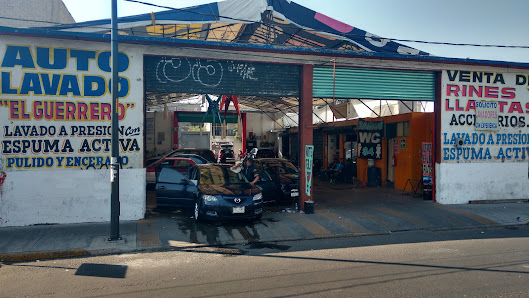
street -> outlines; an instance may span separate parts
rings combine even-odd
[[[277,242],[259,242],[227,247],[190,247],[171,251],[149,252],[82,258],[60,259],[21,263],[0,263],[0,297],[39,296],[82,297],[86,296],[169,297],[206,297],[211,296],[260,297],[311,296],[371,297],[477,296],[501,297],[527,297],[529,293],[529,226],[443,231],[419,231],[392,233],[388,235]]]

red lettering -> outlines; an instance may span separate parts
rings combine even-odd
[[[508,113],[513,113],[515,111],[519,113],[523,114],[523,111],[522,106],[520,102],[512,102],[509,108]]]
[[[9,102],[10,112],[10,119],[12,119],[16,120],[20,119],[19,110],[18,104],[19,102],[15,100],[13,100]]]
[[[111,120],[111,108],[110,104],[104,103],[102,103],[101,106],[101,120]]]
[[[119,103],[118,106],[118,113],[119,117],[118,118],[119,120],[123,120],[125,117],[125,111],[126,113],[125,106],[123,104]]]
[[[501,98],[510,99],[514,99],[515,97],[515,88],[502,88],[501,91],[502,95]]]
[[[452,107],[450,107],[450,101],[449,99],[445,99],[445,111],[454,111],[454,108]]]
[[[504,109],[504,106],[507,105],[507,102],[500,102],[502,101],[498,102],[499,106],[499,109],[500,113],[503,113]]]
[[[87,104],[82,102],[78,102],[77,107],[78,120],[88,120],[87,113],[88,108]]]
[[[475,110],[475,101],[473,100],[468,100],[467,103],[465,110],[465,111],[474,110]]]
[[[455,110],[458,111],[464,111],[464,110],[460,105],[459,99],[456,99],[455,106]]]
[[[26,103],[25,101],[21,101],[20,103],[22,106],[21,111],[22,109],[22,115],[21,119],[30,119],[30,114],[26,112]]]
[[[485,89],[485,97],[488,98],[498,98],[498,87],[494,87],[486,86]]]
[[[90,120],[94,121],[95,120],[100,120],[99,117],[99,104],[97,103],[90,103]]]
[[[473,97],[475,95],[481,98],[482,96],[482,90],[483,92],[482,86],[478,86],[478,88],[477,90],[475,86],[469,86],[469,97]]]
[[[64,120],[64,103],[62,102],[55,102],[55,119],[58,120]]]
[[[447,84],[447,88],[446,93],[447,91],[447,96],[451,96],[451,95],[455,96],[459,96],[458,95],[460,88],[458,85],[455,85]]]
[[[43,116],[42,111],[42,107],[41,109],[42,102],[40,101],[34,101],[33,104],[33,117],[35,120],[39,120],[42,119]]]
[[[66,110],[65,116],[66,120],[76,120],[75,117],[75,109],[76,111],[75,103],[69,102],[65,102]]]
[[[47,120],[53,120],[54,116],[54,102],[45,101],[44,104],[44,118]]]

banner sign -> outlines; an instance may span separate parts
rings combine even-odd
[[[445,163],[478,162],[526,162],[529,157],[529,73],[517,73],[486,71],[460,70],[453,69],[443,71],[441,93],[442,98],[441,117],[441,162]]]
[[[432,172],[433,174],[432,167],[432,143],[427,142],[423,142],[422,145],[422,162],[423,184],[425,185],[429,185],[433,184],[432,178],[433,180]]]
[[[306,145],[305,150],[305,171],[306,187],[305,191],[307,195],[307,196],[311,196],[312,170],[313,172],[313,158],[314,146],[312,145]]]
[[[476,119],[475,130],[498,130],[498,119],[499,107],[498,102],[476,101],[475,105],[476,111]]]
[[[0,43],[0,77],[1,81],[0,90],[0,170],[73,169],[106,169],[110,166],[111,131],[111,62],[110,51],[98,49],[57,48],[40,45],[12,45]],[[141,75],[141,68],[135,67],[127,53],[120,52],[118,56],[119,64],[119,102],[118,100],[120,161],[122,168],[141,168],[143,164],[143,97],[142,87],[133,75]]]
[[[359,138],[358,147],[358,157],[368,159],[382,159],[382,145],[383,125],[383,121],[366,121],[359,118],[358,129],[358,134]]]

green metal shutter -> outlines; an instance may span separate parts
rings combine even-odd
[[[335,98],[354,99],[371,99],[394,100],[423,101],[434,101],[435,97],[435,72],[418,71],[389,70],[336,67],[335,82]],[[333,98],[333,67],[314,67],[313,92],[315,98]]]

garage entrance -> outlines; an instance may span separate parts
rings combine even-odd
[[[434,107],[437,73],[429,71],[393,70],[384,69],[320,66],[314,68],[314,81],[313,96],[322,100],[332,98],[332,118],[335,120],[332,125],[324,124],[319,125],[323,133],[323,168],[328,169],[338,163],[345,164],[347,175],[340,175],[337,181],[346,183],[357,181],[359,186],[380,187],[386,186],[404,192],[410,192],[416,195],[426,191],[427,196],[431,194],[433,185],[432,148],[435,148],[435,112]]]

